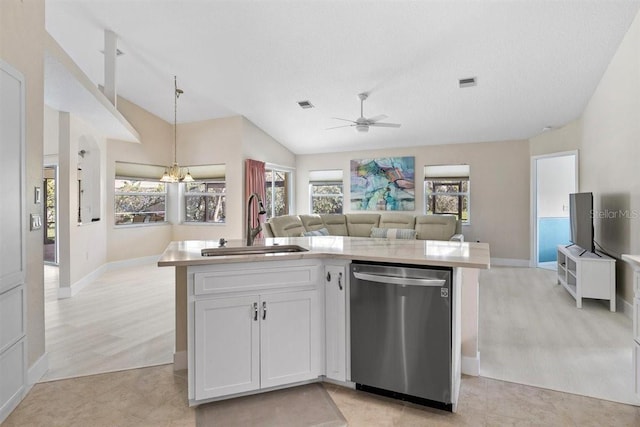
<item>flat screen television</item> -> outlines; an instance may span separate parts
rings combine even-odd
[[[593,195],[590,191],[583,193],[572,193],[569,195],[570,207],[570,222],[571,234],[570,239],[571,243],[585,250],[580,255],[586,252],[595,252],[593,221]]]

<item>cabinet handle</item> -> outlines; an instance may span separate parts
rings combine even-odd
[[[330,282],[331,280],[331,276],[330,272],[327,272],[326,279],[327,282]]]
[[[254,313],[253,317],[254,319],[252,320],[257,321],[258,319],[258,304],[259,303],[255,302],[253,304]]]
[[[339,289],[342,290],[343,290],[342,279],[343,273],[341,272],[339,272],[338,283]]]
[[[263,313],[262,319],[264,320],[266,319],[267,311],[266,305],[266,301],[263,301],[262,305]]]

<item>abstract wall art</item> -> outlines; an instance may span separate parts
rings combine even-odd
[[[414,157],[387,157],[383,158],[351,160],[350,171],[351,181],[351,210],[386,210],[411,211],[415,209],[415,188]]]

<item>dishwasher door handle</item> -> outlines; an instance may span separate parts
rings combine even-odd
[[[372,282],[388,284],[405,285],[417,286],[438,287],[445,285],[446,280],[442,279],[430,279],[408,278],[391,276],[353,272],[354,276],[358,279],[364,280]]]

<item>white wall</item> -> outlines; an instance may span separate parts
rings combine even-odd
[[[580,159],[580,190],[594,192],[594,208],[604,216],[595,218],[595,238],[608,252],[617,257],[624,253],[640,254],[640,177],[639,173],[640,149],[640,13],[635,19],[613,58],[588,104],[582,117],[582,135]],[[617,264],[617,293],[628,302],[633,301],[632,270],[620,260]]]
[[[463,233],[467,241],[478,241],[490,243],[492,257],[520,260],[529,260],[529,145],[527,141],[505,141],[468,144],[460,144],[403,148],[393,148],[382,150],[303,155],[296,156],[296,196],[298,213],[309,213],[309,199],[308,178],[310,170],[335,169],[342,169],[344,178],[345,208],[347,212],[350,205],[349,179],[351,159],[397,156],[415,156],[415,171],[416,187],[415,191],[416,209],[413,214],[424,214],[423,166],[428,165],[457,164],[470,164],[470,188],[471,224],[463,227]]]
[[[574,156],[563,156],[561,157],[542,158],[537,161],[537,171],[538,183],[537,187],[538,195],[537,204],[539,218],[569,217],[569,194],[566,189],[569,182],[572,188],[575,181],[575,172],[574,168],[575,160]]]

